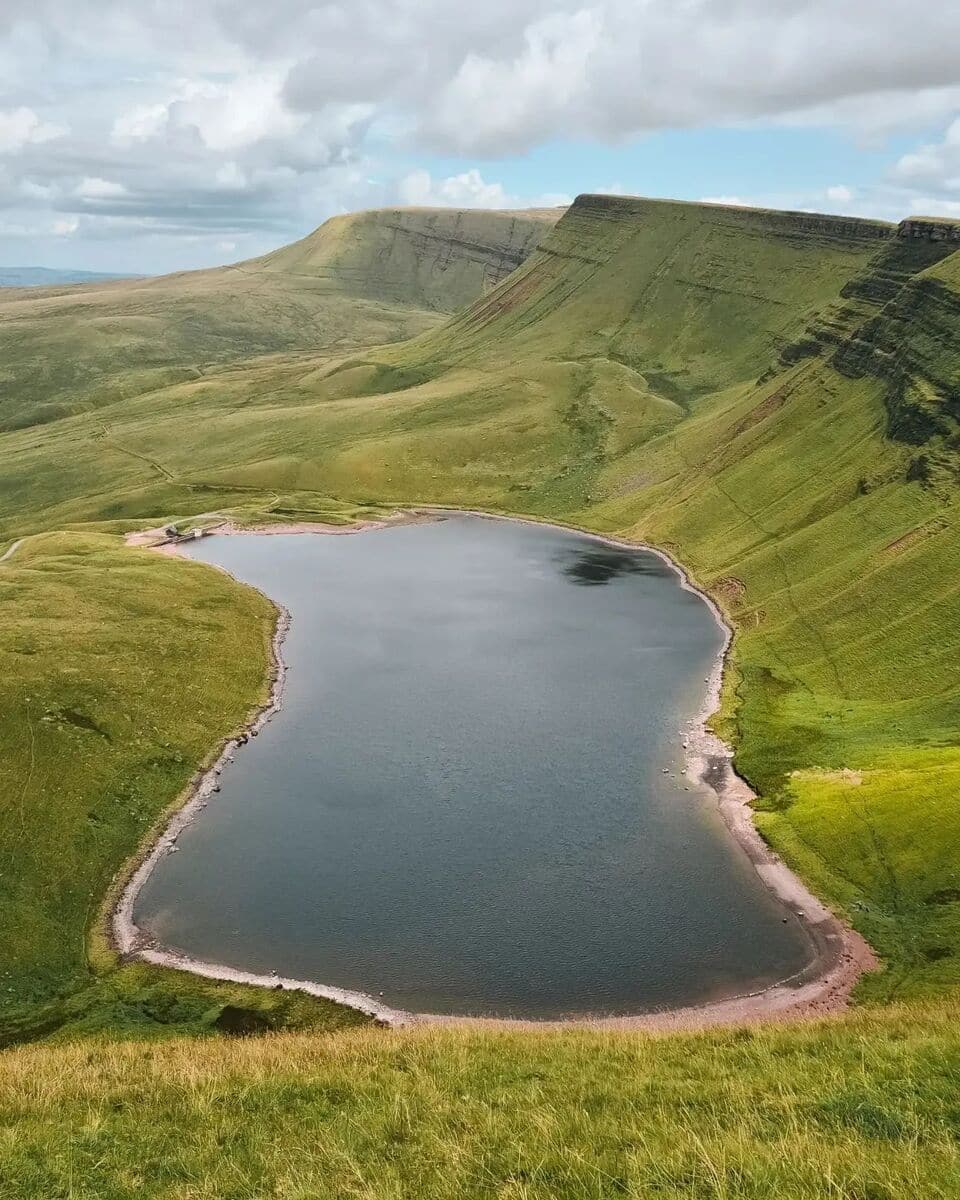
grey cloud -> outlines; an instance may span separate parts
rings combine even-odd
[[[779,116],[872,95],[889,108],[900,91],[960,85],[960,5],[916,5],[903,0],[540,0],[492,0],[472,5],[456,0],[273,0],[193,0],[186,22],[181,9],[161,0],[35,0],[4,0],[6,27],[31,23],[41,29],[62,65],[73,48],[98,46],[136,59],[161,54],[169,70],[192,69],[212,77],[243,59],[250,64],[270,64],[287,73],[283,96],[291,108],[307,113],[347,99],[402,107],[425,143],[438,150],[501,154],[571,131],[602,138],[616,138],[655,128]]]
[[[519,150],[562,130],[611,139],[654,129],[785,116],[815,104],[829,120],[829,103],[870,97],[895,108],[899,91],[960,84],[960,7],[951,4],[912,8],[899,0],[835,3],[731,3],[721,0],[675,5],[606,0],[571,14],[527,25],[513,54],[500,58],[472,55],[440,89],[436,103],[422,117],[422,132],[432,145],[486,153]]]
[[[396,61],[394,56],[383,52],[375,53],[360,52],[352,55],[339,50],[328,49],[325,53],[312,55],[295,65],[287,76],[283,95],[293,109],[309,111],[319,109],[332,102],[354,101],[358,102],[382,98],[389,93],[396,78]]]
[[[840,125],[871,135],[912,123],[947,123],[960,101],[960,4],[919,5],[902,0],[483,0],[271,0],[191,0],[188,10],[167,0],[0,0],[0,112],[29,106],[46,125],[70,127],[63,137],[0,155],[0,204],[13,224],[31,228],[44,219],[79,217],[78,238],[152,221],[158,236],[218,236],[224,230],[301,230],[342,204],[357,205],[397,194],[365,178],[370,129],[391,131],[408,155],[424,150],[482,158],[523,151],[550,139],[573,136],[615,141],[655,129],[756,121]],[[960,173],[950,136],[899,165],[890,186],[916,186],[944,196]],[[94,197],[77,194],[84,178],[102,179],[124,190]]]
[[[263,187],[249,190],[229,189],[215,190],[198,186],[194,181],[193,186],[163,187],[101,199],[67,196],[53,204],[54,211],[93,219],[96,225],[108,219],[134,221],[163,220],[168,231],[229,233],[252,229],[285,230],[289,225],[287,207]]]

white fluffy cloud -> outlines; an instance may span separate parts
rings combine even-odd
[[[403,204],[419,206],[443,206],[488,208],[493,209],[509,207],[509,200],[501,182],[485,182],[476,168],[444,179],[434,180],[426,170],[417,170],[404,177],[400,182],[398,190],[400,199]]]
[[[315,111],[336,103],[361,102],[403,109],[421,136],[448,150],[499,153],[573,131],[610,139],[650,129],[762,117],[802,120],[805,113],[873,128],[897,126],[905,109],[934,120],[949,112],[960,86],[960,9],[954,4],[913,5],[906,0],[495,0],[474,7],[451,0],[276,0],[268,7],[252,0],[196,0],[191,13],[224,44],[256,61],[286,65],[285,101],[296,111]],[[143,22],[157,21],[155,4]]]
[[[893,174],[895,179],[907,185],[951,193],[960,193],[960,117],[952,122],[939,143],[926,144],[900,158],[895,167]]]
[[[137,106],[116,116],[110,136],[121,147],[154,140],[175,141],[179,138],[195,138],[207,149],[215,152],[234,151],[267,139],[286,138],[297,134],[306,123],[306,116],[290,112],[281,99],[283,76],[251,72],[227,82],[181,80],[166,99],[158,103]]]
[[[573,198],[567,195],[551,194],[521,198],[508,193],[501,182],[486,182],[478,168],[472,168],[464,172],[444,178],[434,179],[428,171],[421,169],[409,173],[399,181],[397,189],[399,200],[403,205],[437,207],[462,207],[492,209],[506,209],[522,207],[552,207],[569,205]]]
[[[527,26],[515,40],[512,52],[468,58],[441,91],[439,103],[425,114],[424,124],[441,141],[469,148],[492,147],[504,141],[518,147],[563,131],[613,138],[653,129],[767,117],[796,121],[813,108],[821,120],[874,127],[895,125],[911,93],[923,93],[928,117],[936,106],[955,103],[960,67],[955,50],[960,32],[960,10],[954,5],[910,7],[901,0],[697,0],[684,4],[651,0],[604,0]]]
[[[488,0],[476,6],[449,0],[197,0],[185,7],[162,0],[0,0],[0,204],[7,228],[34,228],[36,212],[64,226],[80,241],[199,239],[212,252],[227,242],[251,253],[300,232],[340,208],[396,201],[497,207],[532,202],[485,178],[483,161],[565,139],[619,143],[650,131],[722,124],[774,123],[842,128],[867,143],[897,130],[948,126],[960,109],[960,4],[895,0]],[[942,138],[903,157],[885,184],[887,209],[952,204],[960,192],[960,133],[953,124]],[[820,182],[813,205],[864,211],[879,200],[845,184]],[[482,165],[430,173],[411,169],[430,153]],[[595,187],[597,181],[572,177],[571,187]],[[741,190],[740,180],[715,186]],[[168,264],[160,252],[150,266]]]
[[[97,177],[88,176],[83,178],[76,188],[76,195],[81,198],[93,201],[118,198],[127,194],[127,189],[123,184]]]
[[[440,88],[437,104],[422,114],[422,129],[429,139],[443,148],[467,149],[493,153],[524,148],[567,127],[579,130],[589,118],[592,84],[591,69],[602,49],[604,18],[599,10],[584,9],[574,13],[550,15],[522,30],[520,44],[514,56],[492,57],[469,53],[453,77]]]
[[[23,106],[14,109],[0,112],[0,153],[14,153],[31,144],[40,144],[56,139],[68,132],[66,127],[42,120],[33,109]]]

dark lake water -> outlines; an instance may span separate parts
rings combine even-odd
[[[685,778],[680,729],[698,710],[722,638],[707,606],[654,554],[613,549],[574,533],[467,517],[338,537],[296,535],[212,537],[190,548],[191,557],[220,565],[287,606],[293,621],[283,652],[289,667],[283,710],[223,773],[222,789],[148,880],[136,903],[136,922],[163,943],[206,960],[384,995],[385,1003],[408,1010],[548,1017],[571,1013],[625,1013],[706,1000],[756,987],[799,970],[811,956],[805,933],[768,893],[721,823],[711,791]]]

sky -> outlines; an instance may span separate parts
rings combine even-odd
[[[153,273],[238,261],[303,236],[335,213],[393,204],[510,208],[566,204],[581,191],[724,201],[897,219],[912,214],[960,216],[960,2],[953,0],[610,0],[106,0],[0,0],[0,265]]]

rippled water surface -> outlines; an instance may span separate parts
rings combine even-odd
[[[162,942],[207,960],[370,992],[397,1007],[422,1011],[550,1016],[588,1012],[634,1012],[728,995],[793,973],[809,958],[805,934],[769,895],[720,822],[712,793],[682,776],[681,728],[698,711],[722,637],[706,605],[654,554],[613,549],[574,533],[467,516],[349,536],[294,535],[213,537],[190,547],[191,557],[222,566],[285,605],[293,617],[283,654],[289,666],[283,710],[225,771],[220,792],[149,879],[137,902],[136,921]]]

